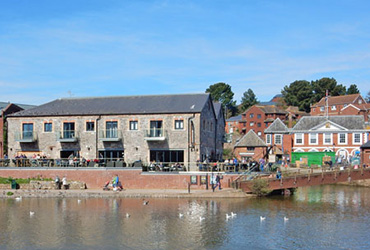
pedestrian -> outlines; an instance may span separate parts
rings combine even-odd
[[[223,189],[221,187],[221,180],[220,182],[221,178],[219,173],[216,177],[216,188],[218,185],[219,190]]]
[[[61,183],[59,177],[60,176],[56,176],[55,181],[55,188],[57,189],[61,189]]]
[[[62,180],[63,188],[64,189],[68,189],[68,185],[66,176],[64,176]]]

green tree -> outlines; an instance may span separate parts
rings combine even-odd
[[[347,95],[354,94],[359,94],[360,92],[356,84],[351,84],[349,88],[347,89],[346,93]]]
[[[311,81],[312,88],[313,92],[312,103],[314,103],[319,102],[326,94],[327,89],[329,94],[329,95],[334,96],[345,95],[346,93],[346,87],[341,84],[337,84],[337,81],[333,78],[329,78],[325,77],[315,81]]]
[[[236,111],[236,101],[233,100],[234,94],[231,89],[231,86],[225,83],[221,82],[217,83],[209,86],[210,87],[206,89],[206,93],[210,93],[211,96],[214,101],[219,101],[226,112],[225,117],[227,118],[234,114]]]
[[[370,102],[370,90],[367,94],[367,97],[366,95],[365,99],[369,104]]]
[[[258,101],[255,94],[254,93],[252,89],[248,89],[247,91],[243,93],[243,95],[241,99],[240,111],[243,112],[249,108],[250,107],[258,103]]]
[[[312,86],[309,81],[303,80],[297,80],[299,81],[295,81],[288,86],[285,86],[282,91],[283,98],[286,104],[292,106],[298,106],[300,110],[304,111],[309,112],[310,110],[311,101],[313,96]]]

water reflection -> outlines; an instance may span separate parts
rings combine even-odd
[[[370,244],[367,238],[367,230],[370,222],[369,205],[370,189],[341,186],[323,186],[298,190],[294,196],[288,198],[278,197],[263,199],[150,199],[148,206],[143,206],[142,199],[124,199],[102,198],[77,199],[67,198],[52,199],[24,198],[19,203],[12,199],[0,199],[0,249],[166,249],[236,249],[240,248],[261,249],[370,249]],[[236,217],[226,220],[226,213],[237,213]],[[261,215],[267,218],[263,221],[259,220]],[[30,216],[29,211],[35,211],[34,216]],[[289,221],[284,221],[284,217],[288,217]],[[131,214],[128,219],[126,213]],[[179,218],[179,213],[184,215]],[[205,217],[201,222],[200,217]]]

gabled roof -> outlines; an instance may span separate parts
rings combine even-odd
[[[267,133],[289,133],[290,130],[289,129],[278,117],[264,132]]]
[[[37,106],[33,105],[23,104],[18,104],[14,103],[13,104],[14,104],[21,108],[25,110],[28,109],[35,107]],[[11,104],[13,103],[7,102],[0,102],[0,111],[1,111],[7,107],[7,106]]]
[[[250,130],[234,145],[234,149],[236,147],[267,147],[267,145],[253,130]]]
[[[329,96],[328,99],[328,104],[329,106],[336,105],[341,105],[355,103],[355,102],[358,98],[362,98],[360,94],[351,94],[351,95],[333,96]],[[318,107],[327,105],[326,104],[326,97],[323,97],[319,102],[313,105],[313,107]]]
[[[228,120],[227,118],[227,122],[241,121],[242,119],[242,115],[237,115],[239,116],[234,116],[229,118]]]
[[[266,114],[288,114],[288,112],[276,105],[263,105],[257,104],[248,108],[244,113],[245,114],[249,112],[252,108],[257,108],[259,109]]]
[[[126,96],[104,97],[76,98],[68,98],[58,99],[31,109],[22,111],[10,116],[23,117],[46,116],[57,116],[64,115],[68,116],[73,115],[106,115],[129,114],[155,114],[188,113],[200,113],[211,96],[208,94],[179,94],[177,95],[160,95]]]
[[[368,141],[359,148],[370,148],[370,140]]]
[[[349,130],[361,130],[365,129],[365,124],[364,117],[360,115],[354,115],[350,116],[327,116],[329,117],[321,116],[306,116],[302,117],[292,129],[293,132],[300,131],[307,131],[318,126],[319,125],[329,121],[333,124],[337,124],[339,126]]]

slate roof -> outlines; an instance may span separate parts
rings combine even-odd
[[[26,110],[16,113],[10,116],[17,117],[55,116],[65,115],[63,116],[80,115],[107,115],[130,114],[147,114],[196,113],[200,113],[211,96],[208,94],[179,94],[177,95],[153,95],[131,96],[96,97],[82,98],[66,98],[58,99],[31,109]]]
[[[229,118],[228,120],[227,118],[227,122],[240,121],[242,120],[242,115],[237,115],[239,116],[234,116]]]
[[[288,127],[278,118],[263,132],[268,133],[289,133],[290,131]]]
[[[249,130],[234,146],[235,147],[267,147],[267,145],[253,130]]]
[[[370,148],[370,140],[368,141],[359,148]]]
[[[360,94],[351,94],[351,95],[333,96],[329,96],[328,99],[328,104],[329,106],[336,105],[350,104],[355,102],[360,96]],[[319,102],[313,105],[313,107],[317,107],[324,106],[326,105],[325,100],[326,97],[323,97]]]
[[[330,121],[343,127],[350,130],[364,130],[365,128],[365,121],[363,116],[359,115],[353,115],[351,116],[331,116],[327,117],[323,116],[306,116],[302,117],[292,129],[293,132],[300,131],[307,131],[321,124],[323,124],[328,121]]]
[[[36,107],[35,105],[21,104],[19,104],[13,103],[14,104],[21,108],[25,110],[28,109],[35,107]],[[9,104],[13,104],[8,102],[0,102],[0,111],[1,111],[6,108]]]

